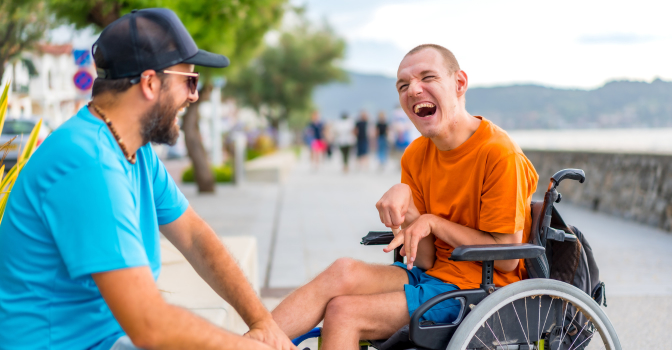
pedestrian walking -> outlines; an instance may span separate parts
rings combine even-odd
[[[318,111],[314,111],[311,116],[311,123],[307,126],[309,137],[310,142],[309,144],[311,152],[311,161],[315,169],[319,169],[319,163],[321,162],[322,156],[326,149],[326,143],[324,137],[324,125],[320,119],[320,115]]]
[[[383,170],[387,162],[389,150],[388,147],[388,125],[384,111],[380,111],[378,115],[378,120],[376,126],[377,153],[380,166],[380,170]]]
[[[368,137],[368,115],[366,111],[361,111],[359,119],[355,126],[355,133],[357,140],[357,152],[358,164],[360,169],[366,169],[368,166],[369,140]]]
[[[355,125],[354,121],[348,117],[348,114],[344,112],[340,117],[342,118],[334,123],[333,128],[334,143],[338,146],[342,154],[343,166],[343,172],[346,173],[349,171],[349,157],[352,147],[356,143],[355,132],[354,134]]]
[[[328,159],[331,159],[332,155],[332,150],[334,145],[333,124],[334,123],[328,122],[324,124],[323,133],[325,145],[325,151]]]

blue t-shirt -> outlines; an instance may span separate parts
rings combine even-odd
[[[148,143],[137,151],[137,162],[133,165],[128,162],[107,126],[84,107],[73,117],[52,133],[36,151],[21,172],[12,191],[0,228],[0,349],[107,349],[124,334],[101,295],[90,274],[137,266],[149,266],[156,280],[160,271],[159,225],[168,224],[180,217],[189,204]]]

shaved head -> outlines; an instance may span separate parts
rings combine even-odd
[[[460,71],[459,64],[456,59],[452,52],[446,48],[440,45],[434,44],[424,44],[417,46],[408,52],[404,57],[406,57],[427,49],[434,49],[442,56],[449,74],[453,74],[455,72]]]

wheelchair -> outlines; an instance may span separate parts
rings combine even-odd
[[[554,274],[547,274],[550,278],[529,278],[500,288],[493,284],[494,260],[524,259],[528,270],[549,254],[550,241],[577,241],[577,236],[565,225],[553,204],[560,201],[561,196],[556,189],[562,180],[569,179],[585,182],[584,172],[579,169],[564,169],[553,175],[543,202],[532,202],[532,214],[533,220],[529,243],[461,246],[454,249],[451,259],[455,261],[482,261],[482,280],[479,289],[450,291],[433,297],[415,310],[409,324],[387,339],[360,341],[360,349],[365,350],[371,347],[380,350],[530,350],[621,349],[619,339],[608,317],[600,307],[601,297],[596,301],[591,295],[569,283],[552,279]],[[448,299],[457,299],[461,305],[461,312],[451,324],[435,324],[430,321],[421,321],[421,316],[437,304]],[[393,237],[392,232],[373,232],[363,238],[362,245],[388,245]],[[321,336],[319,327],[292,341],[297,346],[306,339]],[[398,247],[394,253],[394,261],[404,262]]]

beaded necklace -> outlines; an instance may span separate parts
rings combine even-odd
[[[129,155],[129,153],[123,141],[112,124],[111,120],[95,105],[91,102],[88,103],[88,106],[93,108],[101,117],[104,121],[110,130],[121,149],[124,155],[128,161],[132,164],[136,164],[136,154]]]

